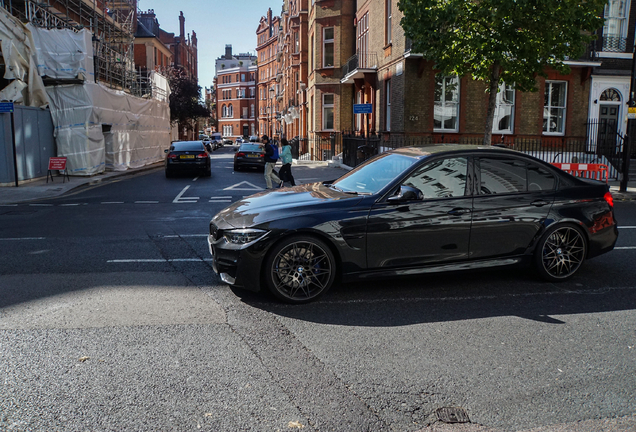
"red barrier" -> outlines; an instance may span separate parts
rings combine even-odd
[[[552,165],[575,176],[579,177],[599,180],[608,182],[608,165],[600,164],[565,163],[552,163]]]

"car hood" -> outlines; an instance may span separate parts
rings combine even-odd
[[[315,183],[298,186],[262,192],[245,198],[220,211],[212,220],[217,226],[228,225],[235,228],[242,228],[256,226],[272,221],[317,212],[327,212],[346,207],[353,207],[361,200],[362,196],[340,192],[332,189],[321,183]]]

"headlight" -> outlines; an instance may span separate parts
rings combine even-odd
[[[228,243],[239,245],[244,245],[252,242],[257,240],[263,236],[267,233],[267,231],[258,229],[236,229],[236,230],[223,231],[223,236]]]

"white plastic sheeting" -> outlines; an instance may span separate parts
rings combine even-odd
[[[98,84],[88,82],[82,85],[66,85],[47,88],[55,131],[58,156],[67,156],[67,167],[71,175],[93,175],[102,172],[107,168],[118,171],[140,167],[163,159],[163,150],[170,146],[170,117],[168,104],[157,100],[137,98],[123,92],[112,90]]]
[[[70,29],[56,29],[52,30],[36,27],[31,24],[26,24],[33,38],[37,52],[37,68],[39,75],[55,79],[73,79],[77,78],[83,80],[94,81],[94,64],[91,32],[86,29],[76,32]]]
[[[11,81],[9,85],[0,91],[0,100],[6,100],[34,107],[45,107],[48,103],[47,95],[41,78],[37,71],[36,51],[34,42],[30,32],[24,24],[1,8],[0,19],[0,43],[5,66],[4,78]]]

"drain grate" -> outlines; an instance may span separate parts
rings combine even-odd
[[[436,410],[436,415],[439,420],[445,423],[469,423],[470,421],[468,415],[464,409],[460,407],[444,407]]]

